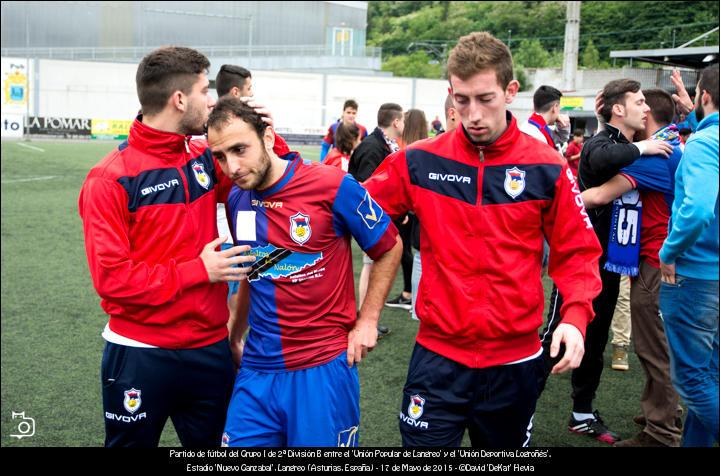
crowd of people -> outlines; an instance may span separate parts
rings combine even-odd
[[[522,447],[530,444],[537,401],[552,375],[571,371],[572,407],[567,430],[617,446],[713,446],[718,438],[718,64],[701,71],[693,102],[678,73],[673,73],[674,95],[627,78],[610,81],[596,96],[599,130],[590,138],[560,111],[561,91],[547,84],[534,91],[532,116],[518,119],[507,109],[519,91],[508,46],[484,31],[462,37],[447,59],[448,95],[445,99],[445,128],[437,116],[429,125],[423,111],[385,102],[378,110],[376,128],[370,133],[355,120],[359,105],[350,98],[324,138],[320,162],[307,161],[274,132],[272,113],[253,100],[251,72],[238,66],[223,65],[216,79],[217,102],[209,92],[208,59],[189,47],[162,47],[145,56],[135,78],[141,109],[126,140],[90,170],[78,199],[90,272],[108,317],[101,374],[107,446],[157,446],[165,422],[171,418],[183,446],[358,446],[360,436],[360,387],[357,366],[390,330],[380,322],[383,307],[401,308],[420,324],[399,406],[399,430],[404,446],[459,446],[466,431],[475,447]],[[608,427],[593,403],[601,383],[605,351],[623,276],[629,276],[629,305],[635,351],[645,376],[638,435],[623,441]],[[356,304],[350,239],[355,239],[364,253]],[[545,303],[542,280],[545,272],[554,283],[550,301]],[[392,299],[388,295],[400,267],[403,291]]]

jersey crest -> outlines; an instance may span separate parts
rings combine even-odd
[[[310,225],[310,217],[300,212],[299,212],[289,218],[291,223],[290,232],[290,236],[293,241],[301,245],[307,242],[310,238],[312,231]]]
[[[512,169],[506,169],[505,174],[504,188],[507,194],[513,199],[520,195],[525,190],[525,178],[526,172],[521,170],[514,166]]]
[[[191,166],[195,177],[199,185],[206,189],[209,189],[211,182],[209,177],[205,171],[203,163],[197,162],[193,162]]]

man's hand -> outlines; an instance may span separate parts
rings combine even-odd
[[[661,261],[660,260],[661,281],[670,284],[676,284],[676,275],[675,264],[667,264]]]
[[[236,246],[226,250],[216,251],[216,248],[226,241],[227,237],[222,236],[205,245],[199,257],[205,266],[210,282],[212,283],[224,281],[242,281],[246,277],[251,268],[243,266],[235,267],[232,265],[248,263],[255,261],[255,257],[251,255],[241,256],[237,256],[250,250],[250,246],[246,245],[242,246]]]
[[[271,112],[267,107],[256,102],[254,97],[250,96],[248,97],[241,97],[240,100],[255,110],[255,112],[261,116],[261,119],[271,127],[274,127],[274,120],[272,116]]]
[[[377,342],[377,320],[365,319],[361,317],[356,322],[355,326],[348,335],[347,362],[350,368],[356,363],[360,363],[362,359],[366,357],[368,352],[372,351],[375,347]]]
[[[550,357],[555,358],[558,354],[562,342],[565,346],[565,352],[561,360],[553,367],[552,372],[554,374],[562,373],[568,370],[577,368],[581,363],[584,353],[584,346],[583,337],[579,329],[572,325],[561,323],[557,327],[554,333],[550,349]]]
[[[665,141],[661,140],[646,140],[635,143],[639,145],[644,145],[643,155],[661,155],[667,158],[673,152],[673,148],[671,144]]]
[[[675,69],[671,74],[670,80],[676,88],[677,94],[673,94],[672,97],[676,104],[678,109],[678,113],[681,113],[687,115],[694,109],[694,105],[685,87],[679,70]]]
[[[603,91],[601,90],[596,94],[595,101],[595,114],[598,122],[604,124],[605,121],[601,113],[602,109],[604,105]]]
[[[565,129],[569,128],[571,124],[569,116],[564,114],[559,114],[556,123],[558,127]]]

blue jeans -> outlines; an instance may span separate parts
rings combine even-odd
[[[700,280],[676,275],[676,284],[661,283],[660,294],[660,305],[670,352],[670,366],[672,383],[688,408],[688,412],[683,435],[683,446],[700,446],[707,447],[718,441],[719,431],[719,413],[718,330],[719,326],[718,281]]]

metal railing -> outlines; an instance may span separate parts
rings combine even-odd
[[[332,45],[325,46],[319,45],[254,45],[250,47],[246,45],[234,45],[230,46],[195,46],[191,47],[209,56],[219,57],[348,57],[381,58],[382,49],[378,47],[362,47],[345,50],[343,55],[338,51],[333,52]],[[158,47],[142,46],[136,47],[44,47],[22,48],[2,48],[2,57],[11,57],[100,61],[136,62],[140,60],[148,53]]]

